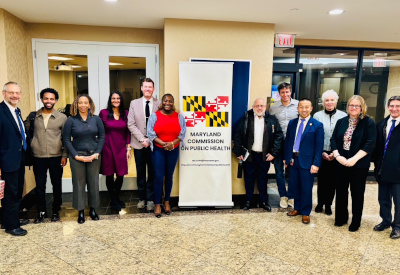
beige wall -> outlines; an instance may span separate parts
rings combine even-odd
[[[272,71],[274,32],[274,24],[269,24],[193,20],[165,19],[164,30],[164,43],[165,51],[164,55],[165,73],[165,91],[173,94],[178,99],[179,93],[178,61],[189,61],[190,57],[200,58],[233,59],[251,60],[251,79],[250,102],[259,97],[265,98],[270,95],[272,78]],[[233,194],[245,194],[243,181],[236,178],[237,161],[235,157],[232,157],[232,162]],[[172,196],[178,196],[178,170],[175,174]],[[179,100],[177,100],[174,105],[179,106]]]

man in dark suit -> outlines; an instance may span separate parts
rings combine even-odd
[[[151,156],[150,141],[146,134],[147,123],[151,113],[156,112],[161,102],[153,97],[154,89],[155,91],[153,79],[147,78],[143,81],[141,88],[143,95],[143,97],[132,101],[130,105],[128,117],[128,127],[131,133],[131,147],[133,147],[137,173],[137,183],[139,194],[139,201],[137,205],[138,209],[143,209],[147,203],[147,210],[150,211],[154,210],[155,205],[154,204],[154,171]],[[147,169],[147,181],[146,178],[146,167]]]
[[[5,187],[4,198],[2,199],[3,217],[3,225],[5,232],[15,236],[22,236],[27,234],[26,230],[22,229],[19,219],[19,210],[22,197],[25,171],[25,152],[27,148],[27,138],[20,111],[17,105],[21,98],[21,87],[15,82],[9,82],[4,85],[2,93],[5,100],[0,103],[0,176],[5,182]]]
[[[385,118],[384,120],[377,124],[377,135],[375,151],[374,153],[375,175],[379,185],[378,198],[380,206],[380,215],[382,219],[382,222],[374,227],[374,231],[382,231],[392,226],[392,231],[389,238],[396,239],[400,238],[400,158],[399,160],[400,152],[400,96],[393,96],[388,101],[388,108],[390,115]],[[392,221],[392,199],[394,203],[394,217]]]
[[[289,167],[290,174],[289,185],[293,191],[294,197],[294,209],[286,215],[293,216],[302,215],[302,222],[307,225],[310,221],[310,215],[312,208],[312,191],[314,180],[314,174],[317,173],[321,164],[324,141],[324,133],[323,124],[316,120],[310,116],[312,109],[312,102],[306,98],[300,100],[298,106],[299,118],[291,120],[288,125],[284,150],[284,159],[285,167]]]

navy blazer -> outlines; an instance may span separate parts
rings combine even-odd
[[[0,103],[0,167],[1,171],[6,172],[12,172],[16,171],[20,168],[23,146],[22,139],[19,128],[16,123],[16,122],[7,105],[6,105],[4,101]]]
[[[299,163],[301,168],[306,169],[310,169],[312,165],[319,167],[321,166],[322,157],[324,142],[324,133],[323,124],[312,117],[310,117],[309,121],[305,127],[301,138],[299,150]],[[295,141],[296,135],[296,130],[299,118],[297,118],[290,121],[288,125],[286,137],[285,141],[284,154],[284,159],[287,166],[290,162],[293,156],[293,149]]]
[[[400,184],[400,124],[395,127],[392,132],[389,141],[385,157],[384,155],[384,149],[386,141],[386,127],[390,116],[389,116],[376,125],[377,134],[375,151],[374,152],[375,176],[378,182],[384,182],[395,183]]]

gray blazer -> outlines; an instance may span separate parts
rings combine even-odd
[[[128,128],[131,133],[131,146],[135,149],[141,149],[145,147],[139,141],[144,138],[146,134],[147,129],[146,120],[143,107],[143,97],[140,98],[133,100],[130,105],[128,117]],[[153,97],[153,106],[152,113],[157,111],[161,101]]]

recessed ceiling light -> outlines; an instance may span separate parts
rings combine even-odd
[[[109,65],[112,66],[120,66],[125,64],[119,63],[117,63],[109,62]]]
[[[338,15],[343,13],[345,11],[340,9],[335,9],[328,12],[330,13],[328,14],[333,15]]]
[[[62,57],[58,56],[49,56],[48,59],[51,60],[65,61],[69,60],[73,60],[73,58]]]

